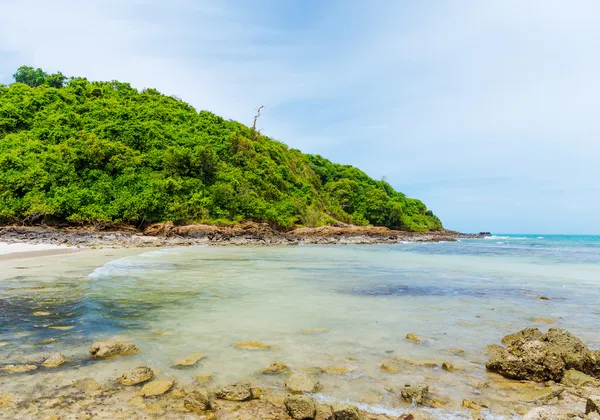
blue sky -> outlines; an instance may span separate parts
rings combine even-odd
[[[124,0],[82,1],[74,0],[18,0],[0,5],[0,83],[9,83],[16,67],[24,64],[96,80],[124,80],[139,88],[153,87],[220,115],[251,124],[256,105],[266,105],[258,126],[263,133],[309,153],[319,153],[336,162],[353,164],[376,178],[384,177],[396,188],[425,202],[449,228],[467,231],[600,234],[600,24],[600,2],[595,0],[428,1],[374,0],[284,1]]]

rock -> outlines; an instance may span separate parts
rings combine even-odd
[[[277,374],[285,372],[288,368],[286,364],[279,362],[273,362],[266,368],[262,370],[263,375],[264,374]]]
[[[193,353],[188,355],[183,358],[178,360],[174,363],[174,367],[177,368],[182,368],[195,366],[197,363],[205,357],[204,354],[198,353]]]
[[[121,377],[117,378],[117,381],[124,385],[128,386],[135,385],[151,380],[154,376],[154,372],[149,367],[145,366],[141,366],[124,373]]]
[[[563,385],[571,387],[595,386],[599,386],[599,381],[592,377],[581,372],[571,369],[570,369],[565,372],[561,382]]]
[[[445,351],[449,353],[455,355],[464,354],[465,352],[466,351],[460,348],[450,348]]]
[[[580,340],[565,330],[557,328],[552,328],[545,334],[541,334],[537,329],[527,329],[513,335],[511,339],[506,341],[512,343],[506,348],[493,355],[486,364],[488,370],[499,373],[507,378],[538,381],[545,381],[549,380],[560,381],[567,369],[574,369],[584,373],[594,373],[598,367],[594,356]]]
[[[425,385],[406,385],[401,391],[401,395],[403,399],[409,402],[412,402],[419,405],[423,404],[429,392],[429,387]]]
[[[15,401],[14,395],[11,393],[4,392],[0,392],[0,407],[9,407],[13,405]]]
[[[314,419],[316,414],[316,407],[313,398],[303,395],[288,395],[285,399],[284,403],[287,410],[290,416],[294,419],[299,420],[310,419]]]
[[[346,367],[340,366],[331,366],[323,368],[323,372],[330,375],[337,376],[343,375],[348,373],[352,371]]]
[[[235,348],[243,350],[270,350],[271,348],[270,346],[260,342],[256,341],[239,341],[234,344]]]
[[[317,392],[320,388],[320,383],[312,378],[311,376],[306,373],[302,372],[295,372],[286,380],[285,385],[291,392],[295,394],[308,393],[313,393]]]
[[[358,409],[358,408],[352,405],[346,404],[335,404],[331,406],[334,420],[363,420],[366,418],[362,414]]]
[[[248,381],[243,381],[232,385],[226,386],[215,391],[216,398],[232,401],[245,401],[249,400],[253,398],[252,386]]]
[[[82,378],[84,379],[77,380],[73,382],[73,386],[82,392],[89,394],[96,394],[100,393],[102,389],[101,385],[97,383],[94,379],[90,378]]]
[[[326,328],[315,328],[313,329],[309,329],[301,330],[300,333],[304,335],[313,335],[326,333],[330,330]]]
[[[139,353],[139,348],[135,344],[113,340],[108,340],[106,341],[95,342],[90,348],[90,352],[93,357],[100,358],[106,358],[124,355],[129,355]]]
[[[0,370],[2,370],[9,373],[24,373],[32,371],[37,369],[39,368],[35,365],[30,364],[26,364],[18,365],[11,364],[0,367]]]
[[[51,313],[46,311],[37,311],[32,313],[34,314],[32,315],[37,316],[47,316],[51,315]]]
[[[423,341],[424,340],[420,337],[412,333],[408,333],[406,337],[406,339],[411,341],[416,344],[421,344]]]
[[[204,412],[212,410],[212,404],[210,400],[209,394],[207,390],[202,388],[191,391],[184,399],[184,406],[186,409],[199,414],[203,414]]]
[[[330,405],[322,404],[317,404],[316,407],[316,411],[315,420],[333,420],[334,418],[332,409]]]
[[[600,413],[600,397],[591,397],[587,399],[586,404],[585,412],[586,414],[595,413]]]
[[[502,338],[501,342],[505,345],[509,346],[515,343],[515,342],[524,340],[527,341],[538,340],[542,338],[543,334],[536,328],[526,328],[516,333],[510,334]]]
[[[205,385],[213,381],[213,375],[209,374],[200,374],[195,377],[194,380],[198,385]]]
[[[49,326],[48,328],[57,330],[64,331],[70,330],[74,328],[74,326]]]
[[[452,363],[448,362],[443,362],[441,366],[443,370],[447,371],[448,372],[452,372],[456,371],[456,368]]]
[[[383,372],[395,374],[399,372],[401,369],[401,364],[398,360],[394,359],[387,359],[382,362],[380,369]]]
[[[473,410],[480,411],[484,408],[488,408],[486,407],[488,406],[482,403],[466,399],[463,399],[461,403],[461,407]]]
[[[5,341],[4,342],[0,342],[0,348],[3,347],[7,346],[9,343]]]
[[[546,317],[535,317],[531,319],[532,322],[540,324],[553,324],[557,322],[554,319]]]
[[[491,356],[504,351],[504,347],[501,346],[496,344],[492,344],[487,346],[486,346],[484,350],[484,354]]]
[[[537,297],[541,300],[550,300],[552,299],[544,295],[540,295]]]
[[[46,359],[42,364],[44,367],[49,368],[54,368],[59,366],[67,362],[66,358],[60,353],[55,353]]]
[[[175,381],[173,380],[156,380],[145,384],[142,388],[140,392],[140,396],[145,397],[150,397],[159,396],[164,394],[168,392],[174,385]]]
[[[570,420],[581,419],[581,414],[578,412],[558,407],[550,407],[547,406],[543,407],[538,407],[534,408],[524,415],[522,419],[525,420]]]

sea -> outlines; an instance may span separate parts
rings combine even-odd
[[[503,336],[527,327],[568,329],[592,348],[600,349],[600,236],[505,234],[453,242],[364,245],[307,245],[274,247],[198,246],[152,249],[104,249],[30,258],[0,260],[0,364],[40,360],[49,353],[62,352],[72,362],[53,372],[41,370],[21,375],[0,374],[0,390],[34,394],[42,383],[67,381],[77,377],[91,377],[100,382],[113,380],[123,371],[143,363],[154,368],[161,377],[174,379],[183,386],[191,386],[196,375],[211,374],[215,386],[248,379],[264,387],[283,388],[285,377],[260,374],[271,362],[283,362],[293,370],[307,370],[318,376],[323,388],[315,397],[322,402],[351,402],[370,412],[399,415],[410,409],[397,392],[407,384],[429,384],[432,394],[450,402],[487,395],[476,384],[491,380],[485,369],[485,346],[499,343]],[[88,349],[94,341],[113,337],[134,342],[143,350],[139,355],[98,362],[90,359]],[[431,418],[471,418],[469,413],[458,408],[431,408]],[[174,361],[191,353],[202,353],[206,357],[190,369],[175,368]],[[395,374],[381,370],[381,363],[391,359],[404,361],[405,367]],[[241,341],[256,341],[269,346],[269,350],[240,350],[234,345]],[[442,362],[452,363],[459,372],[448,372],[440,368]],[[489,419],[501,418],[492,406],[484,413]],[[409,332],[423,340],[419,344],[406,339]]]

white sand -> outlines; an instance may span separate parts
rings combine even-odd
[[[36,251],[55,250],[66,249],[69,247],[59,245],[43,244],[12,243],[11,244],[3,242],[0,242],[0,255],[6,255],[16,253],[34,252]]]

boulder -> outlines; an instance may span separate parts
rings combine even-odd
[[[194,366],[201,360],[205,357],[204,354],[198,353],[192,353],[178,360],[174,363],[173,367],[177,368],[181,368],[192,367]]]
[[[128,386],[136,385],[151,380],[154,376],[154,372],[149,367],[145,366],[140,366],[124,373],[116,380],[123,385]]]
[[[252,386],[248,381],[243,381],[238,383],[231,385],[226,386],[215,391],[216,398],[232,401],[245,401],[249,400],[253,398]]]
[[[348,404],[335,404],[331,406],[334,420],[363,420],[366,418],[362,414],[358,409],[358,408],[352,405]]]
[[[504,347],[501,346],[497,344],[493,344],[486,346],[484,350],[484,354],[487,355],[492,356],[498,353],[500,353],[504,351]]]
[[[585,412],[586,414],[595,413],[600,413],[600,397],[591,397],[587,399],[586,404]]]
[[[142,388],[140,392],[140,396],[145,397],[150,397],[159,396],[164,394],[168,392],[174,385],[175,381],[173,380],[156,380],[145,384]]]
[[[423,339],[417,335],[412,333],[408,333],[406,337],[407,340],[411,341],[416,344],[421,344],[423,341]]]
[[[279,374],[285,372],[288,368],[288,367],[285,363],[279,362],[273,362],[266,368],[262,370],[263,375],[264,374]]]
[[[565,330],[557,328],[550,329],[546,334],[542,334],[536,329],[529,328],[513,335],[508,340],[502,339],[511,344],[491,356],[486,365],[487,369],[512,379],[543,381],[551,380],[559,382],[567,370],[572,369],[585,373],[593,373],[598,366],[591,351],[576,337]]]
[[[429,391],[429,387],[425,385],[411,385],[407,384],[401,391],[401,395],[404,400],[420,405],[423,404],[428,395]]]
[[[335,417],[333,417],[333,412],[331,406],[326,404],[317,404],[316,407],[316,411],[315,420],[331,420]]]
[[[234,344],[235,348],[243,350],[270,350],[271,346],[268,345],[261,342],[255,341],[239,341]]]
[[[597,386],[599,385],[599,381],[592,377],[581,372],[571,369],[570,369],[565,372],[563,377],[561,381],[562,384],[569,387]]]
[[[314,419],[316,414],[316,407],[313,398],[303,395],[288,395],[285,399],[284,403],[287,410],[290,416],[295,420]]]
[[[38,366],[30,364],[24,364],[18,365],[11,364],[0,367],[0,369],[8,373],[24,373],[32,371],[38,369]]]
[[[129,355],[138,353],[140,350],[135,344],[113,340],[103,341],[95,342],[90,348],[90,352],[93,357],[98,358],[106,358],[124,355]]]
[[[295,372],[286,380],[285,385],[291,392],[295,394],[308,393],[313,393],[317,392],[320,388],[320,383],[312,378],[311,376],[306,373],[302,372]]]
[[[441,366],[442,369],[448,372],[453,372],[457,370],[455,366],[452,363],[448,362],[443,362]]]
[[[212,403],[210,399],[209,394],[207,390],[203,388],[199,388],[190,392],[184,399],[184,407],[188,410],[200,414],[212,410]]]
[[[46,359],[42,364],[44,367],[49,368],[54,368],[59,366],[67,362],[66,358],[60,353],[55,353]]]

